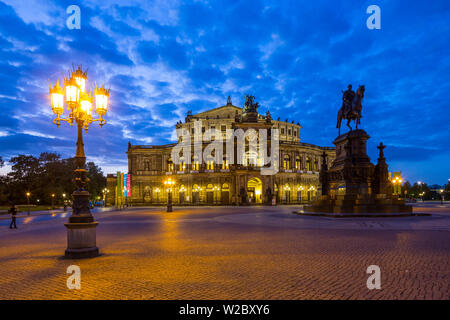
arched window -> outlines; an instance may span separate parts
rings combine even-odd
[[[198,156],[193,156],[191,161],[192,165],[192,170],[198,171],[199,169],[199,165]]]
[[[207,163],[207,170],[214,170],[214,161],[212,157],[211,157],[209,158],[208,159],[206,165]]]
[[[295,169],[300,170],[302,169],[301,164],[301,160],[300,156],[296,156],[295,165]]]
[[[222,185],[222,191],[229,191],[229,184],[225,183]]]
[[[173,171],[173,163],[171,158],[170,157],[167,161],[167,171],[169,172]]]
[[[285,156],[284,154],[283,165],[284,169],[290,169],[290,156],[286,154]]]
[[[179,164],[179,171],[185,171],[186,167],[186,163],[185,163],[184,159],[179,159],[181,160]]]
[[[229,169],[229,161],[226,156],[225,158],[224,156],[222,164],[222,169],[227,170],[225,169]]]
[[[306,161],[306,170],[308,171],[312,171],[311,168],[311,160],[308,156],[307,158]]]

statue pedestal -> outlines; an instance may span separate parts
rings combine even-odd
[[[65,223],[67,230],[67,248],[65,251],[65,257],[73,259],[90,258],[95,257],[99,255],[99,250],[96,245],[96,227],[98,226],[98,222],[80,223],[72,223]]]
[[[377,167],[371,163],[366,151],[366,141],[371,137],[363,130],[353,130],[336,138],[333,143],[336,145],[336,157],[328,171],[323,173],[326,177],[328,191],[328,195],[324,195],[318,200],[310,205],[305,206],[305,212],[314,212],[329,213],[339,215],[344,214],[353,214],[358,215],[366,213],[394,214],[395,213],[412,213],[412,207],[405,205],[404,201],[390,194],[389,189],[385,186],[389,185],[387,167],[381,152]],[[384,193],[378,193],[381,189]]]

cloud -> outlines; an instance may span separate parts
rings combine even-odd
[[[125,5],[119,0],[88,0],[80,4],[82,15],[82,30],[70,30],[65,27],[67,1],[51,0],[44,3],[7,0],[0,3],[0,105],[4,114],[0,119],[0,153],[6,155],[56,150],[66,156],[73,156],[76,130],[64,125],[58,129],[51,122],[52,117],[48,97],[48,78],[54,83],[76,63],[88,68],[88,84],[91,89],[95,81],[106,84],[111,90],[111,105],[107,117],[108,124],[101,129],[93,124],[85,139],[87,154],[108,170],[126,164],[126,147],[129,140],[134,144],[159,144],[173,141],[175,124],[189,109],[195,113],[223,105],[230,94],[235,105],[243,105],[243,94],[252,93],[261,105],[260,112],[270,110],[274,118],[288,118],[302,124],[301,139],[305,142],[329,146],[336,135],[336,113],[341,103],[341,91],[349,83],[366,85],[362,126],[371,136],[368,147],[372,160],[377,158],[375,145],[382,141],[387,145],[386,153],[392,164],[391,168],[405,166],[421,180],[429,179],[436,183],[444,175],[450,176],[448,142],[450,137],[448,103],[450,97],[450,2],[442,0],[433,2],[407,1],[381,1],[382,29],[374,31],[366,28],[366,8],[371,2],[337,2],[318,0],[313,2],[248,0],[231,3],[225,0],[188,2],[159,0],[151,1],[132,0]]]

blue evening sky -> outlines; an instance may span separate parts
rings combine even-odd
[[[265,1],[182,1],[160,0],[154,1],[92,0],[82,1],[48,0],[0,0],[0,105],[2,112],[0,119],[0,155],[7,160],[18,154],[38,154],[44,151],[59,152],[65,157],[73,156],[75,151],[75,128],[63,124],[59,129],[51,123],[52,116],[48,94],[48,79],[54,82],[71,68],[72,62],[88,68],[89,86],[93,88],[94,80],[105,83],[111,90],[111,105],[107,116],[108,124],[101,129],[94,123],[85,138],[88,160],[95,161],[108,173],[127,168],[126,148],[129,140],[133,144],[162,144],[172,142],[175,136],[174,126],[191,109],[194,113],[224,105],[229,94],[235,105],[243,106],[243,94],[252,93],[260,104],[260,114],[270,109],[273,117],[298,121],[302,124],[301,138],[303,142],[329,146],[336,135],[336,114],[341,104],[341,92],[349,83],[366,85],[363,109],[362,127],[371,135],[367,148],[374,163],[377,157],[376,145],[381,141],[388,146],[385,151],[390,171],[402,171],[405,178],[413,182],[420,180],[444,185],[450,177],[450,111],[450,0],[418,1],[371,0],[367,1],[283,1],[279,0]],[[73,3],[81,7],[81,30],[69,30],[66,26],[66,8]],[[366,26],[366,8],[373,3],[381,7],[381,30],[369,30]]]

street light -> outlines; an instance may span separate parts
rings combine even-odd
[[[63,198],[63,205],[64,211],[67,211],[67,207],[65,197],[66,199],[66,194],[64,193],[62,194]]]
[[[159,202],[159,196],[160,190],[161,189],[157,188],[155,190],[157,198],[156,201],[158,205]]]
[[[289,203],[290,201],[290,191],[291,189],[289,185],[287,183],[284,187],[286,200],[286,203]]]
[[[443,189],[439,189],[441,190],[439,191],[441,196],[441,204],[443,204],[443,200],[444,194],[443,196],[444,190]]]
[[[214,203],[217,204],[217,199],[216,192],[221,189],[219,187],[215,185],[213,188]]]
[[[300,192],[300,199],[298,199],[300,202],[301,203],[303,199],[302,198],[302,192],[304,189],[304,187],[300,185],[299,187],[298,185],[297,192]]]
[[[52,210],[54,210],[54,202],[55,194],[51,194],[52,200]]]
[[[392,181],[393,185],[394,183],[394,187],[396,187],[398,184],[398,188],[399,189],[395,188],[394,193],[395,194],[400,195],[401,191],[401,186],[402,180],[399,176],[395,177]],[[397,191],[398,190],[398,193]]]
[[[108,192],[109,194],[109,189],[105,188],[102,190],[103,196],[104,207],[106,207],[106,196]]]
[[[172,180],[170,177],[164,181],[164,185],[166,185],[168,189],[168,199],[167,208],[167,212],[172,212],[172,188],[175,184],[175,180]]]
[[[27,202],[28,215],[30,215],[30,192],[26,192]]]
[[[81,258],[98,256],[99,251],[96,245],[96,228],[99,222],[95,222],[89,207],[89,192],[85,190],[85,186],[88,181],[87,174],[82,130],[87,131],[91,122],[99,122],[100,128],[107,122],[103,119],[108,109],[109,90],[106,90],[103,85],[99,88],[95,84],[95,108],[99,118],[94,120],[92,116],[93,102],[94,99],[91,93],[87,93],[87,73],[82,71],[80,66],[77,70],[73,69],[68,78],[64,78],[64,88],[59,87],[59,81],[52,87],[50,82],[50,95],[53,113],[57,116],[52,122],[59,127],[61,121],[66,121],[70,126],[76,123],[78,135],[76,145],[75,166],[75,183],[77,187],[73,194],[73,210],[68,222],[65,224],[68,234],[68,245],[65,253],[66,257],[73,258]],[[69,112],[67,118],[63,118],[64,108],[64,101]]]

